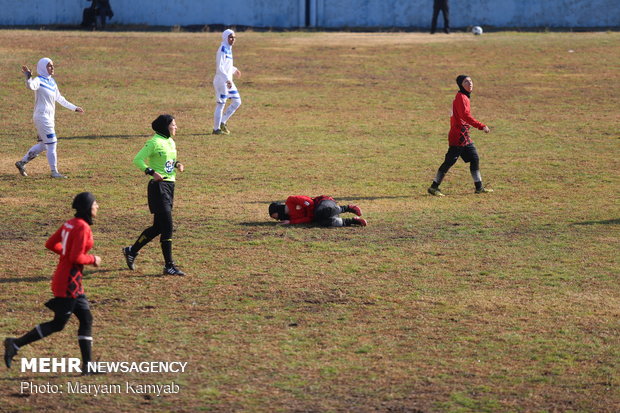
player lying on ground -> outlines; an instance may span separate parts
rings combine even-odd
[[[339,206],[331,196],[322,195],[314,198],[306,196],[292,196],[288,197],[285,203],[278,202],[274,202],[269,205],[269,214],[273,219],[281,221],[282,224],[291,224],[314,223],[320,226],[326,227],[359,226],[367,226],[367,221],[360,217],[362,213],[359,207],[354,205]],[[357,215],[356,217],[343,219],[338,215],[347,212]]]

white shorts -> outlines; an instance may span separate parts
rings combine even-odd
[[[37,118],[35,118],[34,123],[37,130],[38,136],[38,140],[46,144],[49,144],[57,142],[57,139],[55,131],[55,126],[53,120]]]
[[[232,87],[229,89],[227,88],[226,81],[222,81],[219,79],[214,79],[213,84],[215,91],[216,102],[219,104],[225,104],[227,99],[240,99],[240,96],[235,84],[232,81]]]

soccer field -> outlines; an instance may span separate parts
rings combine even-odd
[[[620,33],[498,33],[472,34],[240,32],[233,50],[243,104],[229,122],[230,136],[211,136],[214,102],[212,80],[220,33],[151,33],[0,30],[0,93],[4,130],[0,154],[0,241],[0,338],[19,336],[53,314],[42,305],[51,297],[49,281],[58,259],[43,247],[46,240],[72,213],[71,198],[80,191],[92,191],[101,208],[92,228],[101,268],[87,267],[84,284],[94,317],[94,358],[106,362],[187,362],[184,373],[131,372],[82,377],[74,373],[20,373],[20,358],[79,356],[73,319],[63,331],[21,349],[12,369],[0,373],[0,411],[199,411],[620,412]],[[156,240],[141,250],[135,273],[127,270],[121,253],[152,221],[146,202],[147,177],[132,164],[133,157],[153,134],[150,123],[161,113],[173,113],[179,128],[175,140],[185,172],[176,176],[174,254],[187,277],[161,277],[162,255]],[[20,177],[14,165],[35,141],[32,92],[25,88],[20,65],[33,66],[42,56],[52,57],[61,94],[86,111],[82,116],[56,105],[59,170],[70,178],[52,181],[44,154],[28,164],[29,177]],[[472,129],[484,182],[496,192],[476,196],[468,166],[459,160],[442,183],[443,199],[425,193],[445,153],[456,75],[469,74],[476,84],[471,101],[473,116],[491,127],[490,135]],[[268,204],[291,195],[323,195],[361,206],[369,226],[331,229],[278,226],[267,214]],[[165,394],[135,391],[173,383],[178,391]],[[44,390],[56,386],[64,392],[22,391],[24,381]],[[119,385],[120,393],[95,395],[95,391]]]

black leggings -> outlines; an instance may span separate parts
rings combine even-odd
[[[470,170],[472,173],[479,170],[479,158],[475,145],[471,144],[463,147],[457,146],[450,146],[445,156],[445,160],[444,161],[439,168],[439,171],[445,174],[457,161],[460,156],[464,162],[470,162]]]
[[[55,314],[53,320],[38,325],[38,331],[42,338],[57,332],[62,331],[72,315],[75,314],[79,321],[78,337],[92,337],[92,328],[93,318],[90,310],[88,301],[85,296],[81,296],[75,299],[71,298],[54,298],[46,303],[47,307],[54,311]]]
[[[153,221],[153,225],[145,230],[144,230],[142,235],[146,237],[149,240],[147,242],[159,235],[161,235],[161,240],[168,240],[172,239],[173,230],[173,226],[172,211],[162,211],[154,214]]]
[[[343,225],[342,219],[340,219],[339,214],[345,212],[346,207],[342,207],[338,205],[335,201],[331,200],[323,200],[315,207],[314,214],[314,221],[319,225],[325,227],[338,227]]]

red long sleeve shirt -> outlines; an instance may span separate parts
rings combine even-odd
[[[290,224],[295,224],[308,223],[312,221],[314,217],[314,207],[315,207],[313,199],[307,196],[289,196],[285,203],[288,208],[289,212],[289,216]]]
[[[55,297],[71,298],[75,298],[84,293],[82,282],[82,273],[84,265],[91,265],[95,263],[95,256],[86,253],[93,247],[94,243],[91,229],[87,222],[80,218],[72,218],[63,224],[46,242],[45,247],[61,256],[51,282],[52,291]]]
[[[481,130],[486,126],[484,124],[478,121],[471,115],[470,108],[470,99],[464,94],[459,91],[456,95],[453,102],[452,113],[450,120],[451,126],[449,133],[449,146],[465,146],[472,143],[469,133],[470,125]]]

